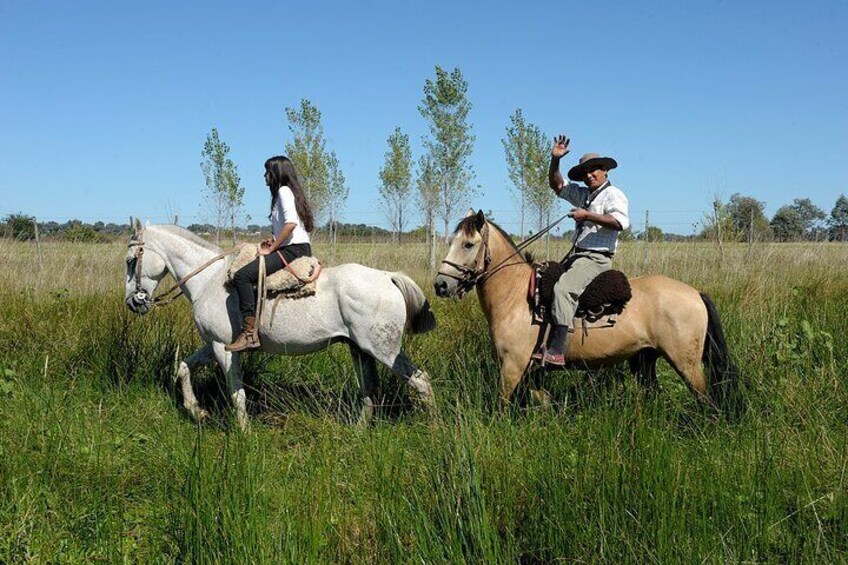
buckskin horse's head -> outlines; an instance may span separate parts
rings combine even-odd
[[[488,246],[488,238],[489,228],[482,210],[476,212],[469,210],[468,214],[459,223],[451,239],[450,246],[439,271],[434,281],[434,288],[437,295],[441,297],[448,297],[455,296],[460,298],[473,288],[488,266],[490,260]]]

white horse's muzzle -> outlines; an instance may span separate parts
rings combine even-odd
[[[128,308],[134,313],[141,315],[146,314],[150,309],[152,305],[149,294],[142,290],[140,290],[131,294],[126,298],[125,302]]]

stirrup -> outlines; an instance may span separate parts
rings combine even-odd
[[[560,353],[559,354],[548,352],[544,353],[543,361],[544,365],[548,366],[548,365],[561,368],[565,366],[565,359],[564,354]]]

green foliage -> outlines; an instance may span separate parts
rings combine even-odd
[[[509,176],[512,186],[521,204],[522,232],[524,231],[523,226],[525,202],[529,206],[536,219],[536,229],[541,231],[547,223],[546,218],[555,202],[556,195],[548,186],[547,174],[549,159],[549,143],[545,135],[538,126],[526,122],[521,109],[516,109],[510,119],[510,124],[506,129],[506,137],[502,139]]]
[[[832,367],[834,360],[834,338],[832,333],[821,329],[817,325],[806,318],[795,315],[783,314],[776,322],[769,335],[769,348],[777,365],[786,365],[797,375],[805,375],[808,371],[819,370],[823,368]],[[793,300],[800,300],[804,291],[799,287],[793,287],[790,294]]]
[[[220,243],[221,229],[228,224],[234,234],[237,221],[243,212],[244,187],[241,186],[237,168],[229,156],[230,148],[225,142],[221,140],[217,129],[213,127],[207,137],[201,154],[203,159],[201,166],[204,175],[206,186],[206,199],[216,219],[216,243]]]
[[[0,401],[8,401],[14,392],[14,381],[16,374],[14,370],[6,368],[0,367]]]
[[[473,190],[470,183],[475,174],[467,161],[472,152],[475,138],[471,131],[471,126],[467,121],[471,105],[467,95],[468,84],[458,67],[449,73],[437,65],[435,69],[435,79],[426,79],[424,87],[424,96],[418,111],[428,121],[430,136],[424,139],[424,144],[439,181],[438,214],[444,222],[444,236],[448,236],[449,223],[454,220],[458,210],[466,204]]]
[[[756,240],[767,239],[770,234],[769,224],[764,214],[765,202],[759,201],[752,197],[737,193],[731,195],[727,208],[727,213],[730,219],[732,239],[743,241],[749,238]]]
[[[331,225],[335,226],[336,221],[340,214],[349,195],[349,189],[346,183],[345,177],[340,167],[335,151],[330,151],[326,157],[328,175],[327,178],[327,210]]]
[[[382,207],[391,226],[393,232],[397,235],[403,232],[408,220],[406,213],[409,205],[409,198],[412,187],[412,158],[409,138],[398,126],[389,137],[387,141],[389,147],[384,156],[384,163],[379,173],[381,184],[379,191]]]
[[[804,233],[804,224],[802,219],[797,210],[790,206],[783,206],[777,210],[770,223],[770,226],[774,234],[775,239],[782,241],[791,241],[801,239]]]
[[[84,224],[78,220],[72,220],[62,234],[63,238],[67,241],[77,243],[92,243],[105,241],[105,238],[91,226]]]
[[[809,198],[796,198],[791,205],[783,206],[776,212],[770,223],[775,238],[781,241],[788,241],[804,239],[815,239],[817,234],[820,222],[826,217],[823,211],[812,203]]]
[[[829,236],[831,240],[848,241],[848,199],[843,193],[837,200],[832,210],[827,222],[829,230]]]
[[[35,238],[35,218],[21,213],[7,215],[0,226],[0,233],[6,236],[19,240],[30,240]]]
[[[292,139],[286,142],[286,154],[293,162],[300,182],[318,223],[321,218],[327,217],[333,222],[337,218],[348,196],[348,190],[335,151],[327,151],[322,121],[322,113],[309,99],[302,99],[299,109],[287,107],[285,111]]]

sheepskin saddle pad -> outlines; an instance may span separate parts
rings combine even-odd
[[[601,318],[620,314],[633,295],[628,279],[620,270],[608,270],[596,276],[579,297],[577,310],[574,316],[593,323]],[[570,265],[556,262],[546,262],[536,266],[533,283],[534,291],[531,297],[535,317],[540,321],[549,319],[550,313],[550,306],[554,296],[554,286]]]
[[[267,276],[265,280],[266,294],[268,298],[280,297],[289,298],[300,298],[314,295],[316,291],[316,275],[320,273],[321,267],[320,261],[313,256],[299,257],[290,263],[288,268],[284,268]],[[242,244],[239,252],[231,262],[227,272],[226,284],[231,284],[233,276],[237,271],[259,257],[257,246],[253,244],[246,243]]]

